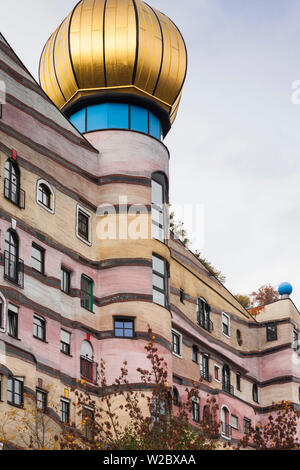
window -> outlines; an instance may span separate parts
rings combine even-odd
[[[45,181],[44,180],[40,180],[37,184],[37,203],[42,207],[53,214],[54,212],[54,194],[52,190],[50,185]]]
[[[154,255],[153,256],[152,260],[153,272],[153,302],[158,304],[164,307],[167,307],[168,301],[168,279],[167,266],[166,261]]]
[[[78,206],[77,207],[77,222],[76,226],[77,230],[76,230],[78,238],[79,238],[83,241],[88,243],[89,245],[91,241],[91,215],[84,209]]]
[[[251,425],[251,420],[247,418],[244,418],[244,432],[245,434],[249,434]]]
[[[198,355],[199,351],[197,346],[193,345],[195,346],[192,346],[192,358],[193,362],[198,363]]]
[[[200,373],[201,377],[207,381],[211,381],[211,379],[209,375],[209,356],[206,354],[201,354]]]
[[[179,406],[179,393],[177,388],[175,387],[173,387],[173,400],[174,406]]]
[[[12,377],[8,377],[7,386],[7,402],[10,404],[18,406],[23,406],[24,398],[24,386],[23,379],[21,378]]]
[[[241,374],[238,372],[237,371],[236,378],[236,387],[238,391],[241,391]]]
[[[69,423],[70,419],[70,404],[69,400],[63,399],[61,399],[60,404],[60,418],[62,423],[67,424]]]
[[[71,355],[70,354],[71,334],[68,332],[64,330],[61,330],[61,334],[60,347],[61,352],[67,355]]]
[[[23,280],[24,276],[23,274],[24,268],[24,264],[19,258],[19,240],[17,235],[13,230],[8,230],[6,234],[5,241],[4,266],[4,277],[10,281],[22,287],[23,287]]]
[[[134,320],[130,319],[115,318],[114,323],[114,333],[116,337],[133,338],[134,336]]]
[[[90,382],[95,383],[97,380],[97,365],[98,364],[93,361],[93,348],[90,342],[86,340],[82,343],[81,349],[80,364],[80,373],[81,377],[89,381]]]
[[[174,329],[172,332],[172,350],[175,355],[181,358],[182,356],[182,335],[176,331]]]
[[[12,305],[9,305],[8,310],[8,334],[13,337],[16,338],[18,338],[18,308]]]
[[[70,294],[71,278],[71,272],[65,268],[61,268],[61,291],[67,294]]]
[[[221,381],[221,368],[217,365],[215,365],[214,368],[214,376],[216,381],[220,383]]]
[[[199,398],[194,397],[192,403],[192,417],[194,421],[199,423],[200,421],[200,402]]]
[[[36,402],[38,410],[42,411],[46,411],[47,405],[47,392],[43,391],[44,390],[37,389],[36,392]]]
[[[299,349],[298,334],[298,330],[294,328],[293,331],[293,346],[292,344],[294,351],[297,351]]]
[[[233,415],[231,415],[230,420],[230,424],[233,429],[238,430],[239,428],[239,422],[238,417],[237,417]]]
[[[88,440],[93,439],[94,414],[93,410],[85,407],[83,407],[82,412],[82,429],[83,437]]]
[[[222,314],[222,331],[225,336],[230,337],[230,318],[227,314],[223,313]]]
[[[168,191],[168,187],[167,180],[164,174],[160,173],[156,173],[152,175],[152,238],[156,239],[164,243],[167,236],[166,226],[167,214]]]
[[[23,209],[25,208],[25,193],[21,190],[20,183],[20,173],[19,168],[16,162],[10,159],[6,163],[5,167],[4,178],[4,197],[10,201],[14,204]]]
[[[185,294],[183,289],[180,289],[180,302],[183,303],[184,303],[185,298]]]
[[[267,324],[266,331],[267,341],[273,341],[277,340],[277,325],[275,324],[269,324],[268,326]]]
[[[33,335],[34,337],[43,341],[47,340],[46,339],[46,324],[45,320],[38,316],[34,315],[33,320]]]
[[[230,423],[230,413],[229,409],[225,406],[223,406],[221,412],[221,432],[222,436],[228,439],[230,439],[232,434],[232,429]]]
[[[222,371],[222,388],[225,392],[233,394],[233,388],[231,384],[231,381],[230,370],[228,366],[229,365],[224,365]]]
[[[91,312],[93,312],[93,281],[84,275],[82,275],[81,282],[81,306]]]
[[[237,330],[236,334],[237,338],[237,342],[239,346],[242,346],[243,343],[242,338],[241,331],[239,330]]]
[[[213,327],[212,328],[212,323],[210,320],[210,307],[206,301],[202,298],[198,298],[197,307],[197,321],[200,326],[206,330],[210,332],[212,331]]]
[[[44,274],[44,261],[45,253],[44,249],[38,246],[39,245],[32,244],[32,268],[41,273]]]
[[[0,375],[0,403],[2,400],[2,385],[3,377],[4,376]]]
[[[258,401],[258,388],[257,384],[253,384],[252,393],[253,401],[257,403],[258,403],[259,399]]]

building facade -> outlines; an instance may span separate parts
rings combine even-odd
[[[168,365],[169,379],[175,399],[184,396],[186,387],[201,377],[200,401],[191,419],[196,421],[202,418],[208,392],[214,395],[220,408],[221,434],[224,439],[237,440],[268,413],[273,402],[284,400],[299,404],[300,369],[297,361],[299,314],[289,295],[269,306],[255,319],[181,242],[168,234],[169,172],[170,154],[163,141],[176,117],[187,69],[187,55],[184,41],[178,29],[168,17],[139,0],[81,0],[45,44],[40,63],[40,86],[31,76],[4,38],[0,35],[0,79],[6,86],[6,101],[1,107],[0,132],[0,361],[0,414],[24,404],[24,393],[36,397],[40,408],[45,405],[50,390],[56,406],[55,420],[65,422],[75,417],[70,390],[82,379],[86,380],[96,398],[99,393],[97,369],[102,359],[106,362],[109,384],[117,377],[123,362],[128,361],[132,386],[141,388],[137,367],[148,368],[145,351],[149,325],[155,336],[159,351]]]

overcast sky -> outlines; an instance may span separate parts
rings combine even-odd
[[[294,287],[293,299],[300,308],[300,242],[300,105],[292,104],[292,83],[300,78],[300,0],[152,0],[151,4],[173,19],[184,35],[189,55],[189,68],[180,110],[174,126],[165,141],[171,152],[171,202],[182,204],[203,204],[205,209],[204,244],[200,251],[227,277],[226,285],[234,293],[248,294],[263,284],[270,283],[277,287],[281,281],[290,281]],[[1,3],[0,30],[36,79],[39,59],[44,43],[78,0],[11,0]]]

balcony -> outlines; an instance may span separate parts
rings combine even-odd
[[[95,362],[90,360],[85,357],[81,356],[80,361],[80,372],[81,378],[91,383],[92,383],[96,384],[98,379],[98,371],[97,373],[98,364]]]
[[[4,255],[4,279],[5,279],[17,285],[22,288],[24,288],[24,262],[11,253],[5,250]]]
[[[231,439],[232,435],[232,429],[231,425],[227,424],[223,422],[221,422],[221,435],[227,438]]]
[[[4,197],[11,202],[17,206],[21,209],[25,209],[25,191],[21,189],[19,185],[6,178],[4,180]]]
[[[202,315],[198,315],[198,323],[200,327],[201,327],[210,333],[213,331],[213,324],[211,320]]]
[[[222,390],[225,392],[230,393],[228,394],[234,395],[234,387],[230,384],[231,383],[226,381],[224,382],[223,380],[222,386]]]
[[[204,370],[201,370],[200,373],[201,378],[210,383],[212,382],[212,377],[213,376],[209,375],[208,371]]]

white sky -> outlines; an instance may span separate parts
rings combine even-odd
[[[300,0],[188,0],[184,2],[177,0],[151,0],[151,4],[171,17],[183,33],[189,54],[189,68],[179,115],[165,142],[171,153],[171,202],[182,204],[205,204],[205,241],[202,253],[227,276],[227,287],[234,293],[248,294],[263,284],[270,283],[275,286],[284,281],[290,281],[294,287],[293,299],[300,307],[300,273],[298,265],[300,254],[298,235],[300,228],[300,107],[291,103],[292,83],[300,78]],[[0,30],[36,79],[39,59],[44,43],[78,0],[9,0],[1,3]]]

